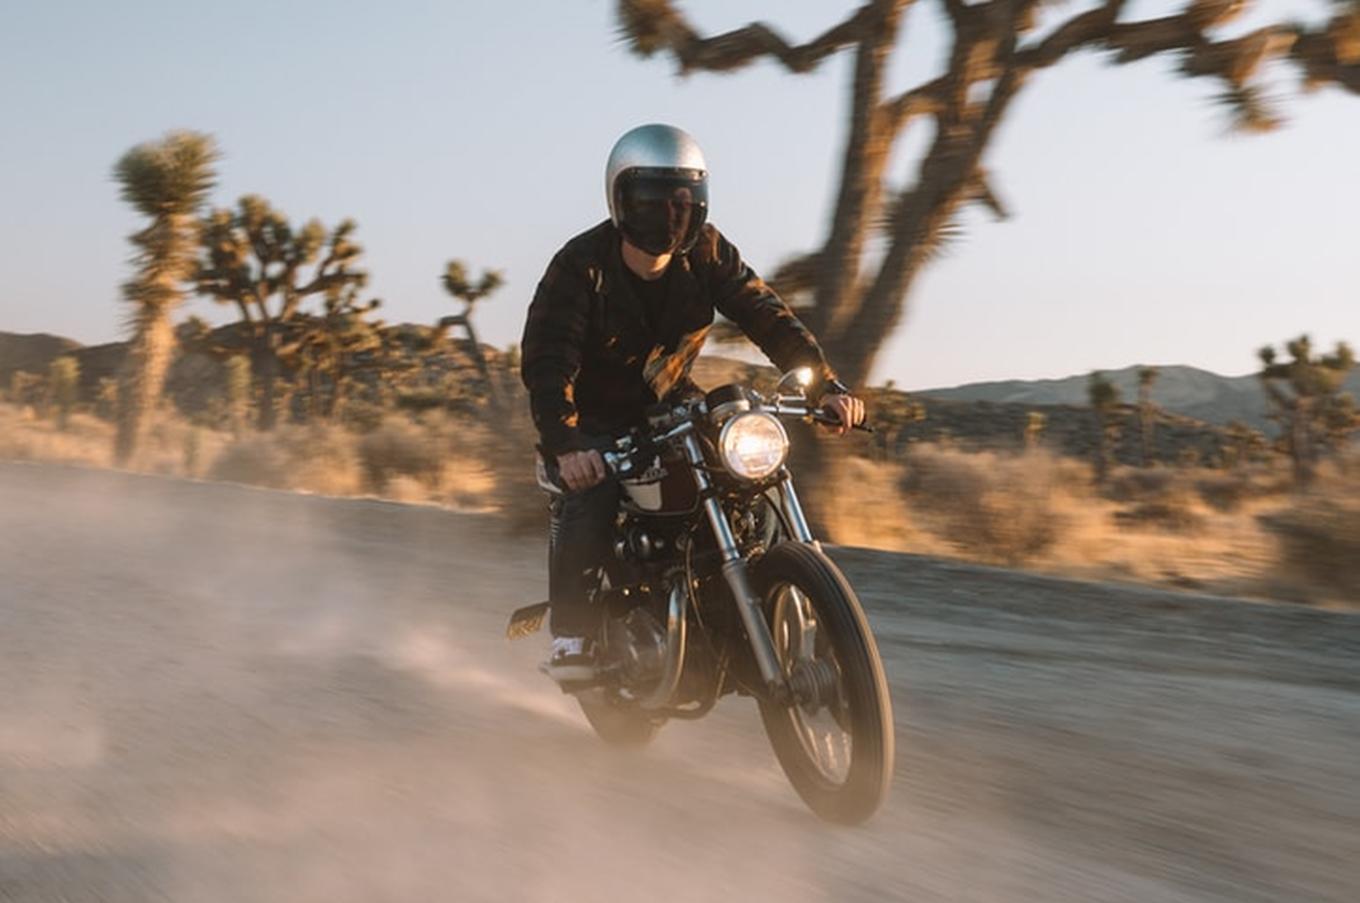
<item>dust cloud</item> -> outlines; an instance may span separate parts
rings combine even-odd
[[[543,594],[542,550],[506,537],[487,518],[378,502],[330,499],[47,466],[0,464],[0,901],[218,901],[607,900],[1210,900],[1347,899],[1360,877],[1360,767],[1349,754],[1360,740],[1355,618],[1052,581],[882,554],[842,553],[879,631],[897,704],[899,768],[894,796],[875,822],[854,830],[825,827],[808,814],[779,773],[750,703],[730,700],[702,723],[668,725],[650,750],[627,754],[602,746],[567,699],[535,671],[542,643],[507,644],[501,632],[508,611]]]

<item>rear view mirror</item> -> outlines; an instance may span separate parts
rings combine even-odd
[[[787,385],[792,383],[805,390],[811,386],[815,377],[813,369],[805,366],[789,371],[782,375],[776,386],[776,392],[780,391]]]

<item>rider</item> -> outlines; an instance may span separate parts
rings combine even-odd
[[[631,129],[616,142],[605,169],[609,219],[570,240],[552,259],[530,305],[522,342],[522,371],[545,465],[558,471],[568,493],[553,501],[549,590],[553,647],[546,671],[558,681],[586,681],[594,675],[593,641],[598,617],[587,597],[586,575],[610,553],[611,533],[619,502],[619,487],[608,475],[600,451],[645,419],[645,409],[657,401],[696,389],[688,376],[717,311],[731,320],[782,370],[809,365],[816,376],[808,392],[847,425],[861,422],[864,406],[837,380],[815,339],[714,226],[708,223],[708,174],[701,150],[690,134],[669,125],[651,124]]]

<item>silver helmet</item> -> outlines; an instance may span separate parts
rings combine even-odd
[[[707,171],[704,157],[696,141],[680,128],[661,124],[648,124],[631,129],[617,141],[609,156],[606,171],[607,201],[613,223],[630,243],[654,255],[689,251],[708,216]]]

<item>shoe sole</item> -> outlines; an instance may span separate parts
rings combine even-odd
[[[596,675],[596,669],[591,664],[567,665],[553,665],[549,663],[543,663],[540,667],[540,671],[559,683],[573,683],[594,682]]]

